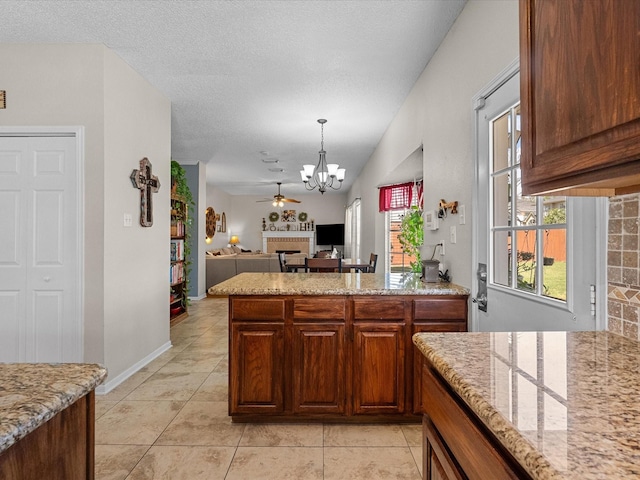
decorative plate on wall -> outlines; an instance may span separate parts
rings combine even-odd
[[[208,207],[205,212],[206,230],[205,228],[206,237],[213,238],[216,232],[216,215],[214,210],[212,207]]]

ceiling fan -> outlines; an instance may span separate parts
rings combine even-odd
[[[284,202],[297,203],[302,203],[298,200],[284,197],[281,193],[280,189],[281,185],[281,182],[277,182],[278,188],[278,193],[273,196],[273,200],[270,199],[260,200],[256,202],[261,202],[272,201],[272,205],[275,207],[277,206],[281,207],[284,206]]]

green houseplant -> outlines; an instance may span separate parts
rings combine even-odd
[[[401,232],[397,237],[403,249],[403,252],[415,258],[415,260],[410,263],[412,272],[417,273],[421,273],[422,267],[421,261],[420,248],[423,244],[424,238],[424,222],[421,209],[416,206],[412,206],[405,214],[401,223]]]

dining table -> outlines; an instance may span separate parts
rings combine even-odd
[[[368,271],[370,265],[368,261],[360,258],[343,258],[341,263],[343,272],[347,272],[353,270],[365,273]],[[300,271],[304,272],[305,265],[304,258],[295,258],[288,262],[285,255],[285,265],[288,272],[296,272]]]

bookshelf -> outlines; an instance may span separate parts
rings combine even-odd
[[[188,316],[187,305],[187,287],[186,282],[187,278],[186,257],[185,253],[186,241],[187,214],[188,210],[186,202],[176,195],[172,195],[171,200],[171,212],[170,261],[169,275],[170,287],[170,297],[169,301],[170,325],[172,326],[178,323]]]

